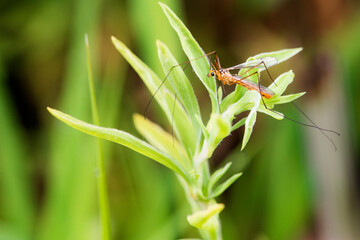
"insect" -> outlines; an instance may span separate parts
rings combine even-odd
[[[301,125],[318,129],[332,144],[336,152],[337,149],[334,141],[324,132],[329,132],[337,135],[341,135],[339,133],[333,130],[329,129],[321,128],[314,122],[294,103],[290,102],[311,124],[306,124],[285,116],[267,107],[263,98],[267,99],[271,99],[275,94],[272,90],[268,88],[261,85],[258,71],[265,70],[269,76],[276,86],[276,84],[270,74],[268,68],[278,63],[278,60],[274,57],[266,57],[253,60],[243,63],[227,68],[222,68],[220,62],[219,58],[215,50],[197,58],[188,61],[174,66],[169,70],[168,74],[167,74],[157,90],[152,96],[147,105],[145,111],[145,115],[150,104],[157,92],[165,82],[173,68],[181,66],[186,64],[184,69],[188,66],[190,62],[201,58],[210,56],[211,55],[215,55],[215,60],[213,64],[210,60],[211,67],[213,68],[209,70],[208,77],[215,77],[225,85],[230,85],[237,84],[242,86],[249,90],[254,90],[258,92],[262,97],[263,104],[266,109],[284,118],[294,122]],[[243,69],[247,69],[241,75],[233,74],[229,71],[236,70],[240,70]],[[258,83],[248,80],[249,77],[256,74],[258,75]],[[253,69],[257,69],[256,71],[249,73]]]
[[[215,60],[214,65],[211,61],[212,68],[209,72],[208,77],[214,76],[225,85],[238,84],[250,90],[254,90],[260,93],[261,96],[267,99],[272,98],[275,94],[272,90],[264,86],[260,85],[260,79],[258,76],[258,83],[253,82],[246,79],[251,76],[259,73],[256,71],[247,75],[244,75],[254,68],[260,68],[264,67],[268,74],[270,78],[274,83],[276,85],[267,68],[274,65],[278,62],[276,58],[272,57],[266,57],[249,61],[244,63],[239,64],[235,66],[227,68],[222,68],[220,64],[219,58],[215,51],[213,53],[215,56]],[[303,123],[285,116],[273,110],[268,108],[265,103],[264,99],[262,99],[265,108],[282,117],[289,120],[301,125],[318,129],[332,144],[336,152],[337,149],[336,145],[334,142],[325,132],[333,133],[339,136],[340,134],[334,130],[321,128],[314,122],[294,103],[290,102],[302,115],[310,121],[314,125]],[[240,75],[235,75],[230,73],[231,70],[235,70],[248,69]]]
[[[250,61],[245,63],[242,63],[232,67],[228,68],[221,68],[220,62],[217,54],[214,51],[215,59],[215,64],[211,63],[213,69],[210,70],[208,77],[214,76],[225,85],[238,84],[250,90],[254,90],[258,92],[267,99],[269,99],[273,97],[275,93],[270,89],[261,85],[248,80],[246,79],[259,72],[254,72],[248,75],[244,74],[248,72],[253,69],[261,66],[261,64],[264,66],[270,77],[271,77],[269,73],[267,68],[277,63],[277,59],[273,57],[267,57]],[[243,72],[241,76],[231,74],[229,70],[241,69],[245,68],[249,69],[247,71]]]

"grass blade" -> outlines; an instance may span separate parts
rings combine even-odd
[[[163,153],[159,151],[152,146],[128,133],[115,129],[101,127],[84,122],[62,112],[48,107],[48,111],[54,116],[65,123],[72,127],[85,133],[117,143],[127,147],[154,160],[163,165],[169,168],[185,178],[186,180],[186,175],[184,170],[171,158]]]
[[[97,178],[98,190],[99,204],[99,208],[101,220],[102,230],[102,240],[111,240],[111,232],[110,219],[108,197],[106,175],[106,171],[105,167],[104,158],[103,148],[101,140],[97,137],[97,148],[98,152],[97,157],[97,167],[99,170],[99,174]],[[92,109],[93,121],[95,125],[100,125],[100,121],[98,111],[94,86],[94,82],[91,63],[89,42],[87,34],[85,36],[85,44],[87,55],[88,78],[90,95],[91,99],[91,105]]]

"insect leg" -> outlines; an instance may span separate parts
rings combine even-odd
[[[198,59],[209,56],[213,54],[216,54],[216,51],[212,51],[212,52],[205,54],[204,55],[193,59],[179,64],[177,65],[172,66],[169,71],[166,75],[165,77],[157,89],[151,97],[145,108],[144,113],[144,117],[146,120],[146,115],[149,107],[155,96],[163,85],[167,79],[174,68],[177,67],[181,66],[185,64],[186,64],[183,69],[184,71],[189,64],[191,62]]]

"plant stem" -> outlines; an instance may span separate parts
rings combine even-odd
[[[187,200],[190,205],[192,214],[208,209],[211,206],[217,204],[216,199],[205,199],[199,196],[203,196],[204,190],[207,190],[210,175],[210,171],[208,161],[204,160],[200,167],[199,172],[199,178],[195,179],[194,178],[194,182],[189,183],[185,181],[180,177],[178,177],[179,180],[184,189]],[[221,223],[218,214],[216,214],[209,219],[209,222],[211,222],[210,227],[199,229],[199,233],[204,240],[222,240]]]
[[[102,229],[102,240],[110,240],[111,238],[110,216],[109,211],[108,199],[107,186],[105,165],[104,160],[102,143],[100,139],[101,138],[97,138],[98,154],[96,164],[99,171],[97,175],[98,194],[99,202],[99,207]],[[89,87],[90,92],[93,120],[94,124],[99,126],[100,122],[98,112],[95,93],[93,76],[91,64],[89,44],[87,35],[85,35],[85,42],[87,54],[87,59]]]

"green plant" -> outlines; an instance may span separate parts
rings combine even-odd
[[[137,129],[145,138],[148,142],[143,141],[124,131],[102,127],[87,123],[54,109],[48,108],[51,114],[72,127],[88,134],[124,145],[156,161],[172,170],[176,175],[184,190],[192,211],[187,220],[193,226],[199,229],[201,236],[205,239],[222,239],[219,215],[225,205],[216,202],[215,198],[222,194],[234,181],[240,177],[241,173],[236,174],[219,183],[220,179],[224,176],[232,163],[229,163],[210,174],[209,160],[219,143],[234,130],[245,125],[245,131],[242,144],[242,150],[249,140],[256,120],[257,112],[262,112],[277,119],[283,119],[282,114],[271,110],[276,105],[290,102],[305,94],[301,93],[282,96],[288,85],[293,81],[294,75],[292,71],[281,74],[269,88],[276,94],[271,99],[262,99],[259,93],[255,91],[247,91],[240,86],[223,99],[221,89],[216,89],[216,80],[212,77],[207,77],[210,67],[206,57],[191,62],[192,67],[199,78],[209,93],[212,109],[208,122],[204,123],[196,97],[190,83],[182,69],[174,66],[178,64],[166,45],[157,40],[158,53],[164,72],[168,73],[172,68],[166,83],[157,91],[163,81],[154,72],[139,59],[120,41],[113,37],[111,38],[116,48],[132,66],[142,79],[164,112],[174,131],[174,135],[165,131],[161,127],[140,115],[134,114],[134,122]],[[188,30],[177,16],[166,6],[166,5],[160,4],[170,23],[179,36],[183,50],[189,59],[195,59],[205,54]],[[278,63],[286,60],[299,52],[302,48],[296,48],[261,54],[251,57],[248,61],[265,57],[275,57]],[[246,111],[250,111],[248,116],[233,124],[235,116]],[[257,74],[248,78],[257,82]],[[261,68],[252,70],[260,72]],[[241,70],[239,74],[245,73]]]

